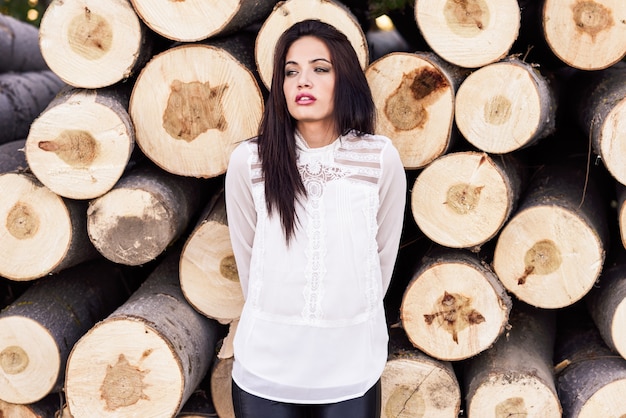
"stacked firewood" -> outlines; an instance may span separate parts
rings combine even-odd
[[[377,133],[390,137],[401,154],[409,182],[402,246],[386,302],[390,335],[389,359],[383,377],[382,417],[593,417],[626,415],[620,391],[626,384],[626,334],[622,323],[626,286],[626,8],[624,0],[475,0],[461,1],[419,0],[387,9],[403,42],[386,45],[362,2],[327,0],[242,0],[225,2],[124,0],[52,0],[38,29],[0,15],[0,51],[0,192],[0,323],[0,416],[120,417],[233,416],[230,394],[233,337],[243,302],[226,220],[223,181],[230,154],[239,142],[255,135],[267,96],[274,42],[293,22],[316,17],[340,28],[354,45],[377,105]]]

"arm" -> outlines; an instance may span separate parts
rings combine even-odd
[[[390,283],[398,252],[403,225],[405,209],[407,184],[405,171],[398,152],[390,141],[383,150],[382,161],[383,172],[379,187],[379,210],[377,215],[378,229],[377,237],[378,251],[382,273],[383,291],[386,292]]]
[[[250,152],[248,148],[248,143],[242,143],[232,152],[225,178],[225,194],[227,218],[232,247],[237,267],[239,278],[243,293],[244,299],[247,298],[249,270],[256,225],[256,214],[251,187],[249,162]]]

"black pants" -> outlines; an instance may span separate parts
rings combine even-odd
[[[381,406],[381,386],[379,381],[361,397],[331,404],[312,404],[308,405],[285,403],[268,400],[248,393],[244,391],[232,381],[232,393],[235,416],[239,418],[380,418]]]

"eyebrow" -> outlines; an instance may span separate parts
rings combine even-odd
[[[317,59],[310,60],[309,63],[315,63],[320,61],[327,62],[327,63],[332,65],[332,62],[329,60],[325,58],[315,58]],[[284,63],[286,64],[285,65],[293,64],[297,65],[299,64],[295,61],[288,61]]]

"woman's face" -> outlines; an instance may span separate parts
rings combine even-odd
[[[285,75],[283,89],[289,113],[295,119],[300,130],[307,124],[316,124],[323,128],[334,130],[334,120],[333,116],[334,102],[335,73],[332,65],[330,51],[324,42],[312,36],[305,36],[295,41],[286,52]]]

